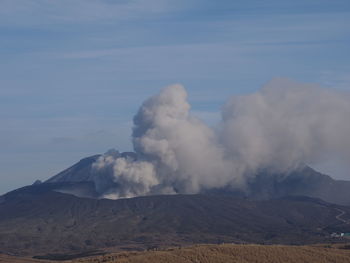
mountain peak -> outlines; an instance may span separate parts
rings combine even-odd
[[[286,174],[272,174],[265,170],[260,172],[249,182],[245,191],[237,193],[237,190],[233,190],[228,187],[217,189],[208,189],[203,192],[229,194],[237,194],[245,196],[249,198],[263,200],[293,195],[300,195],[323,199],[328,202],[346,205],[350,203],[350,197],[348,194],[350,190],[350,182],[333,180],[330,176],[319,173],[310,167],[305,165],[304,167],[297,169]],[[57,191],[62,192],[67,192],[74,195],[95,198],[103,195],[100,190],[112,190],[118,187],[118,185],[109,174],[105,174],[112,171],[104,170],[97,173],[92,166],[101,156],[111,156],[114,158],[123,158],[133,160],[137,160],[137,154],[133,152],[121,152],[113,149],[100,156],[100,154],[81,159],[79,162],[50,178],[45,183],[66,183],[70,187],[64,187],[65,184],[61,185]],[[87,190],[86,183],[89,183],[89,191]],[[74,182],[74,186],[70,185]]]

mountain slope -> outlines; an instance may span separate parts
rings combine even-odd
[[[154,196],[115,200],[104,200],[80,198],[52,191],[52,184],[42,184],[23,188],[2,196],[0,202],[0,251],[15,254],[27,254],[68,253],[115,246],[124,247],[132,247],[137,246],[145,248],[155,246],[167,246],[179,244],[231,242],[274,243],[284,243],[288,244],[320,242],[327,241],[330,233],[336,229],[341,229],[345,231],[348,226],[336,218],[339,213],[338,206],[330,205],[322,201],[314,199],[297,197],[266,201],[253,201],[222,195],[192,195]],[[350,213],[349,207],[339,207],[346,213],[342,218],[347,218]]]
[[[258,174],[249,184],[247,195],[252,198],[261,199],[277,198],[290,195],[300,195],[319,198],[328,202],[344,205],[350,205],[350,181],[335,180],[329,176],[320,173],[307,166],[302,169],[297,170],[292,172],[287,175],[279,174],[272,175],[266,172]]]
[[[345,181],[335,180],[328,176],[320,173],[307,166],[302,169],[297,170],[287,174],[272,174],[267,171],[259,172],[248,184],[248,186],[243,193],[229,188],[221,189],[210,189],[202,192],[228,193],[260,200],[265,200],[273,198],[279,198],[284,196],[297,195],[303,195],[322,199],[328,202],[344,205],[350,205],[350,181]],[[83,159],[69,168],[52,177],[45,182],[48,183],[75,183],[75,188],[71,187],[68,189],[62,186],[58,191],[65,193],[70,193],[82,197],[88,197],[95,198],[100,195],[96,192],[96,188],[101,188],[105,189],[109,186],[118,187],[112,180],[110,176],[106,174],[95,174],[91,165],[102,155],[95,155]],[[123,158],[128,158],[137,159],[136,154],[131,152],[120,153],[114,150],[106,153]],[[78,185],[82,182],[90,182],[90,189],[86,190],[86,184]],[[95,183],[94,176],[99,176],[99,186],[94,185]]]
[[[47,183],[68,182],[84,182],[93,181],[93,179],[92,164],[102,155],[95,155],[83,159],[81,160],[77,163],[61,172],[54,176],[50,178],[46,181]]]

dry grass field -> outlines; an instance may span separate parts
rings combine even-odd
[[[123,263],[165,263],[192,263],[196,262],[205,263],[222,263],[233,262],[246,263],[250,262],[259,263],[296,263],[300,262],[317,263],[335,262],[340,263],[350,263],[350,249],[344,249],[344,245],[338,247],[334,246],[280,246],[276,245],[272,246],[254,245],[226,245],[201,245],[179,249],[177,248],[159,251],[137,252],[113,254],[96,257],[76,260],[72,262],[89,263],[110,263],[114,262]]]
[[[27,258],[18,258],[0,255],[0,263],[44,263],[61,262],[70,263],[158,263],[225,263],[229,262],[250,263],[297,263],[301,262],[314,263],[327,263],[331,262],[338,263],[350,263],[350,245],[338,245],[292,246],[273,245],[269,246],[265,245],[236,245],[224,244],[222,245],[200,245],[184,248],[170,248],[165,250],[138,252],[127,252],[113,253],[102,256],[96,256],[65,261],[52,261],[38,260]]]
[[[13,257],[5,255],[0,254],[0,263],[42,263],[51,262],[49,261],[38,260],[34,259],[21,257]]]

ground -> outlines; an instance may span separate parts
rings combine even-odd
[[[350,245],[343,244],[333,245],[294,246],[289,246],[273,245],[269,246],[259,245],[243,245],[224,244],[220,245],[198,245],[190,247],[182,248],[177,247],[160,250],[137,252],[131,252],[113,253],[102,256],[95,256],[60,262],[73,263],[145,263],[149,262],[156,263],[160,262],[175,263],[192,263],[196,262],[205,263],[217,263],[232,262],[247,263],[251,262],[258,263],[273,263],[277,262],[290,263],[306,262],[311,263],[324,263],[329,262],[346,263],[350,262]],[[26,258],[15,258],[7,256],[0,256],[0,262],[13,263],[45,263],[54,261],[37,260]]]

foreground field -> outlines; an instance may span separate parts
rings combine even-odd
[[[19,257],[13,257],[5,255],[0,254],[0,263],[42,263],[51,262],[49,261],[35,260],[35,259]]]
[[[270,246],[258,245],[235,245],[225,244],[223,245],[201,245],[185,248],[173,248],[165,250],[138,252],[130,252],[114,253],[102,256],[98,256],[58,262],[75,263],[153,263],[163,262],[172,263],[191,263],[195,262],[206,263],[224,263],[231,262],[248,263],[252,262],[257,263],[296,263],[300,262],[317,263],[326,263],[330,262],[343,263],[350,263],[350,245],[343,245],[332,246],[328,245],[308,246],[284,246],[274,245]],[[0,262],[13,263],[36,263],[57,262],[59,261],[53,261],[37,260],[25,258],[17,258],[0,255]]]
[[[138,263],[145,263],[150,262],[155,263],[159,262],[176,263],[182,262],[187,263],[199,262],[203,263],[236,262],[252,262],[267,263],[280,262],[289,263],[306,262],[310,263],[334,262],[341,263],[350,262],[350,250],[320,246],[272,246],[250,245],[204,245],[187,248],[179,249],[172,249],[164,251],[153,251],[134,253],[130,253],[109,255],[88,259],[81,259],[74,262],[92,263],[103,262]]]
[[[103,262],[138,263],[145,263],[149,262],[155,263],[159,262],[176,263],[182,262],[187,263],[199,262],[204,263],[244,262],[267,263],[280,262],[289,263],[306,262],[310,263],[313,262],[321,263],[325,262],[350,263],[350,250],[335,248],[330,248],[322,246],[273,246],[251,245],[204,245],[180,249],[172,249],[164,251],[153,251],[136,253],[132,253],[109,255],[99,257],[91,259],[77,260],[76,262],[92,263]]]

